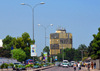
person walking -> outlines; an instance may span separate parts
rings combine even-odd
[[[81,67],[80,63],[78,61],[78,71],[80,71]]]
[[[91,67],[93,70],[93,65],[94,65],[92,61],[91,63]]]
[[[75,62],[73,66],[74,67],[74,71],[76,71],[76,66],[77,66]]]
[[[88,64],[88,71],[90,71],[90,64]]]

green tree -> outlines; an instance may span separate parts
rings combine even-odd
[[[10,51],[5,48],[0,48],[0,57],[5,57],[10,58],[11,56],[11,55]]]
[[[87,57],[88,55],[88,48],[85,44],[81,44],[80,46],[79,44],[78,51],[82,52],[80,51],[83,50],[83,57]]]
[[[73,49],[66,48],[66,50],[65,48],[63,53],[63,50],[62,50],[60,54],[57,55],[57,57],[58,61],[62,61],[63,59],[63,55],[64,53],[64,59],[67,60],[72,61],[72,60],[76,61],[80,61],[81,59],[81,55],[80,54],[81,52],[77,49],[71,48]]]
[[[12,37],[8,35],[7,34],[6,38],[3,39],[3,47],[9,50],[11,49],[12,44],[11,43],[13,39],[13,37]]]
[[[50,51],[49,47],[50,46],[46,46],[43,50],[43,52],[47,52],[48,56]]]
[[[17,37],[16,42],[16,48],[19,48],[24,49],[25,47],[24,42],[22,38],[23,37]]]
[[[78,50],[87,50],[87,46],[85,44],[81,44],[80,46],[79,44]]]
[[[25,60],[26,56],[25,52],[21,49],[13,49],[11,52],[12,55],[13,53],[13,58],[19,60],[17,61],[21,61]]]
[[[91,41],[88,47],[88,56],[91,56],[93,51],[93,46],[92,45],[93,41]]]
[[[13,46],[15,50],[16,48],[18,49],[21,48],[26,53],[27,56],[26,56],[26,59],[28,59],[32,57],[30,56],[30,45],[33,44],[33,42],[30,37],[29,34],[27,32],[24,32],[21,37],[17,37],[16,39],[15,37],[12,37],[8,35],[6,36],[6,38],[3,39],[3,47],[5,48],[3,49],[2,53],[4,53],[4,54],[2,54],[1,56],[4,56],[4,57],[11,57],[11,48]],[[3,52],[8,51],[6,53]],[[34,41],[34,43],[36,42]],[[10,52],[8,53],[8,52]],[[7,55],[6,54],[7,53]],[[5,55],[5,56],[4,55]],[[8,55],[8,56],[7,55]],[[9,56],[10,55],[10,56]]]
[[[31,39],[28,33],[26,32],[25,31],[22,35],[22,38],[24,42],[25,47],[30,47],[30,46],[32,43]]]
[[[74,55],[74,59],[72,60],[76,61],[80,61],[82,59],[81,54],[81,52],[77,49],[76,48]]]
[[[24,50],[26,54],[26,59],[28,59],[33,58],[29,55],[31,55],[30,52],[30,47],[26,47],[25,49],[24,47]]]
[[[88,49],[90,53],[89,53],[92,59],[100,59],[100,28],[98,28],[98,32],[96,36],[96,34],[93,34],[94,39],[93,40],[91,43],[91,46],[89,46],[89,49]]]

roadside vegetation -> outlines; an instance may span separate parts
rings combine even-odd
[[[15,60],[16,59],[21,62],[27,60],[27,59],[31,59],[32,57],[30,55],[30,45],[34,43],[33,42],[32,39],[31,39],[29,34],[27,32],[23,33],[21,37],[16,37],[18,38],[12,37],[8,35],[3,39],[3,47],[5,48],[0,48],[0,57],[12,58],[12,56]],[[62,61],[63,60],[62,57],[64,54],[64,59],[66,59],[70,61],[72,60],[77,61],[83,60],[82,59],[82,54],[81,50],[85,50],[83,52],[83,58],[86,57],[84,58],[91,57],[93,59],[100,59],[100,28],[98,28],[98,32],[97,34],[93,34],[93,40],[91,41],[90,42],[89,46],[87,46],[84,44],[80,44],[78,48],[76,47],[75,47],[71,49],[65,48],[67,49],[61,50],[61,54],[59,54],[57,55],[57,59],[58,61]],[[52,61],[55,61],[53,57],[50,57],[50,49],[48,46],[44,47],[43,51],[42,53],[41,51],[42,61],[44,56],[43,53],[44,52],[47,52],[47,57],[48,57],[47,61],[50,62],[50,58],[52,58]],[[35,57],[35,61],[40,61],[38,57]],[[11,48],[12,47],[15,49],[11,50]],[[35,44],[35,41],[34,42]],[[75,49],[76,48],[78,49]]]

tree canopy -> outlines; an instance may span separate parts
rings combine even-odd
[[[21,61],[25,60],[26,56],[25,52],[21,49],[14,49],[10,51],[12,52],[11,53],[13,58],[19,60],[17,61]]]
[[[92,40],[88,49],[89,53],[89,55],[90,55],[92,59],[100,59],[100,28],[98,28],[98,33],[97,34],[93,34],[94,39]]]
[[[6,51],[7,49],[9,56],[10,58],[11,56],[11,47],[13,47],[15,49],[20,49],[20,48],[24,51],[26,55],[26,59],[27,59],[31,58],[30,53],[30,45],[34,43],[33,42],[30,37],[28,33],[26,32],[24,32],[21,37],[17,37],[17,38],[9,36],[10,35],[5,36],[7,37],[3,39],[3,46],[4,48],[2,49]],[[5,57],[9,57],[7,56],[3,56],[7,53],[3,53],[5,54],[1,56]]]

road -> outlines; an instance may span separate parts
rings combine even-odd
[[[62,67],[54,67],[44,70],[41,71],[74,71],[73,67],[64,68]],[[78,71],[78,67],[77,70],[75,71]]]
[[[43,70],[40,71],[74,71],[73,67],[64,68],[62,67],[58,67],[54,66],[54,67]],[[0,68],[0,71],[15,71],[17,70],[7,69],[9,70],[5,69],[1,70]],[[20,70],[23,71],[36,71],[33,69],[29,69],[31,70]],[[81,68],[83,69],[79,71],[89,71],[85,69],[87,68]],[[76,68],[76,71],[78,71],[78,68]],[[91,71],[95,71],[94,70],[91,70]],[[99,70],[95,70],[96,71],[97,71]]]

